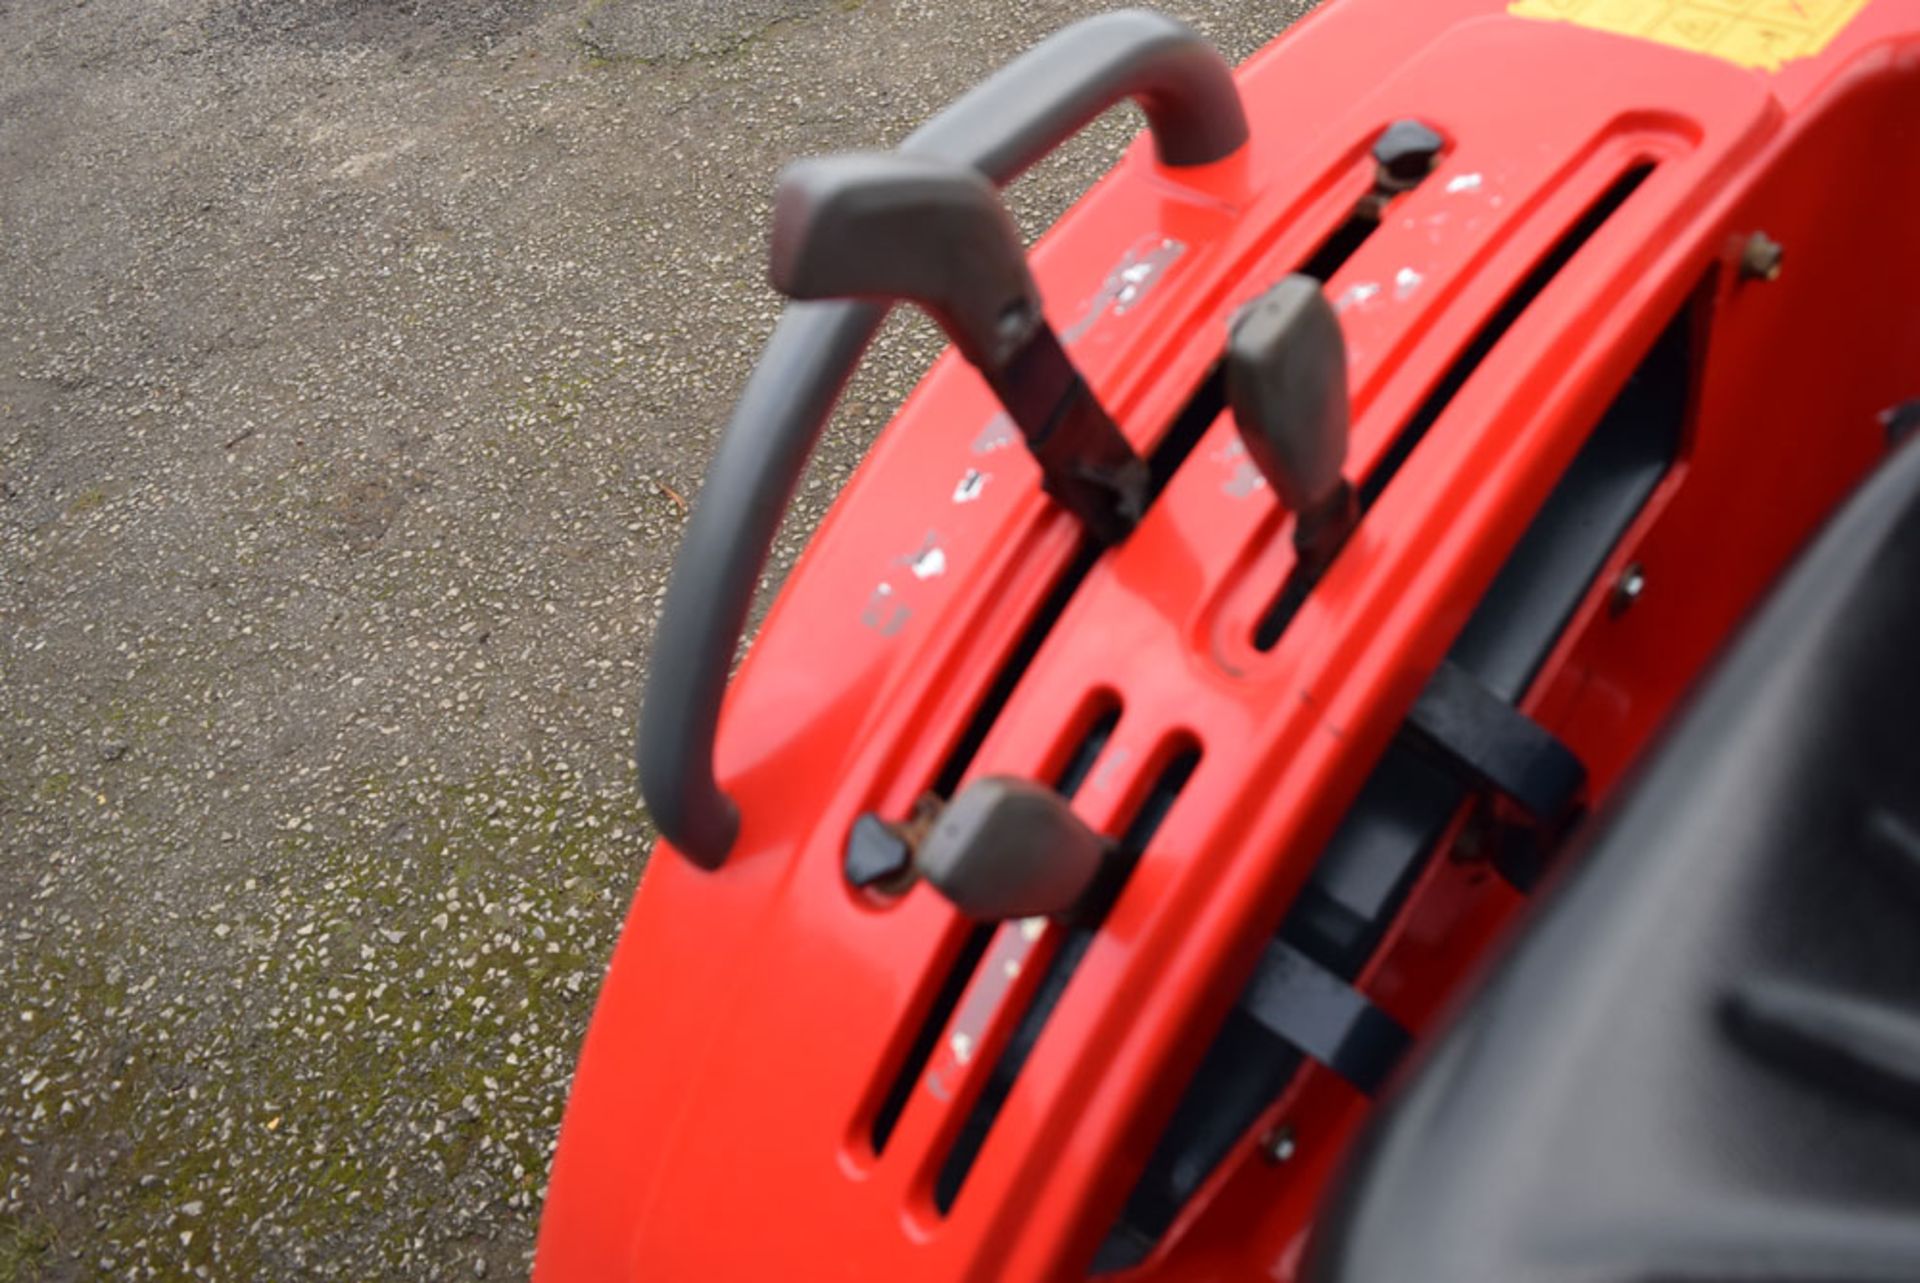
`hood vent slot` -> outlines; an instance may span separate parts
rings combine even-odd
[[[872,1122],[869,1138],[875,1155],[883,1153],[902,1113],[993,939],[998,923],[977,923],[968,930],[899,1070],[893,1079]],[[1079,720],[1085,723],[1054,782],[1054,790],[1069,800],[1076,794],[1119,722],[1123,709],[1119,697],[1110,691],[1096,691]]]
[[[1066,931],[1028,1008],[994,1066],[940,1170],[934,1188],[934,1204],[943,1214],[950,1210],[989,1133],[1055,1006],[1101,925],[1128,872],[1146,848],[1200,762],[1201,748],[1191,737],[1183,734],[1157,755],[1164,763],[1151,787],[1135,811],[1120,842],[1114,864],[1117,874],[1100,906]]]
[[[1653,163],[1642,163],[1624,172],[1559,240],[1482,327],[1433,388],[1356,490],[1361,515],[1371,509],[1415,448],[1499,342],[1568,263],[1653,172]],[[1272,650],[1312,585],[1291,575],[1256,626],[1253,641],[1258,651]]]
[[[1013,647],[930,787],[942,800],[952,797],[992,727],[1045,640],[1100,557],[1102,549],[1084,540]],[[1224,384],[1218,366],[1209,372],[1148,457],[1149,481],[1149,507],[1224,408]]]
[[[892,1081],[872,1121],[868,1139],[876,1156],[884,1152],[915,1087],[937,1048],[940,1036],[951,1018],[993,938],[994,924],[977,924],[968,931],[946,974],[933,1005],[929,1008],[904,1061]]]

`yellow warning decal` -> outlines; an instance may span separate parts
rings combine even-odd
[[[1603,31],[1639,37],[1691,51],[1719,57],[1744,67],[1775,71],[1787,61],[1819,54],[1871,0],[1510,0],[1509,12],[1518,16],[1563,21]]]

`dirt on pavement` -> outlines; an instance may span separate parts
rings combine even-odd
[[[627,758],[638,689],[670,558],[719,428],[778,307],[762,276],[768,196],[778,166],[802,153],[891,145],[943,102],[1043,34],[1107,4],[1074,0],[0,0],[0,1020],[0,1278],[467,1278],[525,1273],[569,1073],[597,984],[651,841]],[[780,543],[778,574],[938,343],[927,324],[893,321],[822,448]],[[1037,231],[1110,161],[1139,119],[1121,111],[1014,189],[1017,212]],[[1239,59],[1276,34],[1304,3],[1192,0],[1171,5]]]

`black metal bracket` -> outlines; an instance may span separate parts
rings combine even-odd
[[[1244,1011],[1270,1032],[1333,1071],[1366,1095],[1377,1095],[1412,1043],[1410,1034],[1400,1024],[1352,986],[1293,946],[1276,939],[1269,943],[1239,1003]]]
[[[1491,790],[1511,800],[1541,827],[1557,828],[1573,813],[1586,780],[1586,769],[1577,756],[1548,731],[1501,698],[1462,666],[1448,659],[1437,669],[1408,716],[1407,727],[1452,771],[1474,786]]]

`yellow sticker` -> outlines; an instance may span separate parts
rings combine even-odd
[[[1871,0],[1510,0],[1509,13],[1524,17],[1563,21],[1598,30],[1639,37],[1686,50],[1720,57],[1744,67],[1776,71],[1787,61],[1819,54]]]

